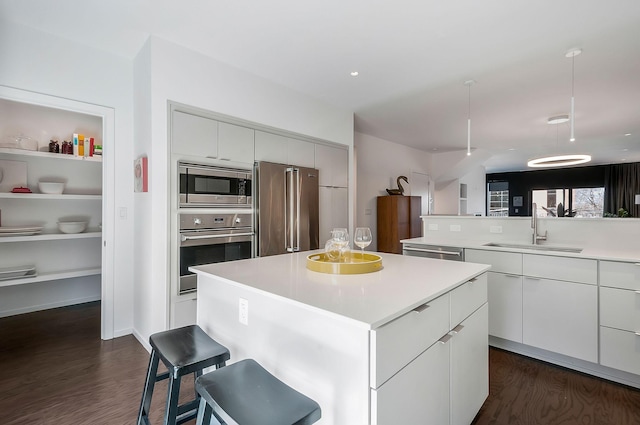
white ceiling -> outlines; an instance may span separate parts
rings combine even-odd
[[[151,33],[355,113],[356,131],[431,152],[465,149],[469,92],[463,81],[477,80],[471,89],[472,144],[489,172],[526,169],[526,159],[543,154],[590,153],[596,164],[640,161],[640,0],[420,0],[236,0],[232,1],[210,0],[0,0],[0,17],[132,59]],[[564,54],[575,47],[584,50],[575,60],[575,144],[568,143],[569,125],[550,126],[545,123],[550,116],[569,113],[572,63]],[[360,71],[358,78],[348,75],[354,70]]]

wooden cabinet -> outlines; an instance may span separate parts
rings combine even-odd
[[[424,423],[466,425],[471,422],[488,396],[488,315],[486,274],[483,274],[371,332],[371,423],[375,425]]]
[[[422,226],[420,217],[421,213],[421,198],[417,196],[381,196],[377,198],[377,251],[402,254],[402,245],[399,240],[421,236]]]
[[[627,372],[640,375],[640,263],[630,263],[610,261],[600,261],[600,364]]]

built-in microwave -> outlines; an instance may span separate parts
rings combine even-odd
[[[250,208],[252,204],[252,170],[224,168],[201,164],[179,162],[179,207],[245,207]]]

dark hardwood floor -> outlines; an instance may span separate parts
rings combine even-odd
[[[100,303],[89,303],[0,319],[0,425],[47,424],[105,424],[114,425],[135,423],[149,355],[132,335],[105,341],[100,340]],[[490,395],[473,424],[610,425],[640,424],[640,391],[496,349],[490,349]],[[161,424],[166,392],[166,381],[157,383],[152,406],[151,423]],[[192,395],[192,378],[184,377],[182,399]]]

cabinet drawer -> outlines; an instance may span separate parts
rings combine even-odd
[[[449,363],[451,342],[435,344],[421,354],[398,373],[378,388],[371,390],[371,425],[417,424],[425,423],[425,418],[429,418],[428,423],[437,424],[449,424],[450,382],[450,368]]]
[[[640,291],[635,291],[602,287],[600,289],[600,325],[633,332],[640,332]]]
[[[459,324],[487,301],[488,294],[487,285],[487,272],[480,275],[451,291],[451,329]]]
[[[371,359],[370,382],[373,389],[378,387],[449,331],[449,294],[445,294],[378,328],[371,331]]]
[[[465,251],[465,261],[470,262],[484,264],[488,264],[492,265],[491,272],[497,272],[520,275],[522,274],[522,253],[503,252],[483,250],[467,249]]]
[[[590,284],[596,285],[598,276],[597,269],[597,260],[554,256],[527,254],[523,254],[523,274],[527,276]]]
[[[632,263],[608,261],[600,261],[600,285],[602,286],[626,289],[635,290],[640,290],[640,263]]]
[[[609,327],[600,327],[600,363],[605,366],[635,374],[640,375],[640,335],[631,332],[608,328]]]

